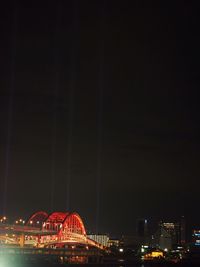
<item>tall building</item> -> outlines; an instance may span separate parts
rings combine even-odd
[[[182,216],[180,221],[178,222],[162,222],[160,223],[160,227],[164,229],[171,235],[172,243],[173,246],[178,245],[185,245],[186,241],[186,227],[185,218],[186,217]]]
[[[180,228],[180,241],[181,245],[185,245],[186,241],[186,226],[185,217],[183,216],[181,217]]]
[[[186,239],[185,222],[185,218],[183,217],[182,216],[180,222],[162,222],[162,220],[159,224],[158,230],[157,230],[152,239],[152,244],[157,247],[163,249],[168,249],[168,250],[176,247],[185,245]]]
[[[172,249],[172,245],[173,243],[171,235],[164,227],[162,229],[161,227],[161,231],[160,229],[161,233],[159,239],[159,245],[160,249],[164,250],[168,250]]]
[[[139,219],[137,222],[137,235],[140,237],[146,237],[148,233],[148,223],[146,219]]]
[[[172,236],[170,232],[161,224],[160,224],[158,229],[154,235],[152,237],[152,241],[151,245],[154,247],[164,250],[171,250],[172,248]]]
[[[181,238],[180,227],[180,223],[168,222],[161,222],[160,225],[161,229],[162,228],[170,234],[171,238],[172,246],[174,246],[180,244]]]
[[[148,223],[147,219],[139,219],[137,220],[136,231],[136,239],[138,243],[138,244],[143,245],[147,245],[149,243],[148,228]]]

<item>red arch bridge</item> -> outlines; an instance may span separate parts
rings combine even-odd
[[[86,232],[83,222],[81,218],[77,213],[61,212],[54,212],[48,215],[45,211],[40,211],[35,213],[28,219],[24,225],[10,225],[2,223],[0,225],[0,242],[4,244],[10,245],[14,245],[19,244],[21,247],[28,246],[46,248],[62,248],[69,247],[71,248],[84,245],[86,247],[90,246],[95,247],[101,249],[105,249],[102,245],[88,238]]]

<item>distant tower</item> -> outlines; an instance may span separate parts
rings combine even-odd
[[[185,217],[183,216],[181,217],[180,228],[180,241],[181,245],[185,245],[186,241],[186,226]]]
[[[137,221],[136,231],[137,237],[138,242],[142,245],[148,245],[149,241],[148,236],[148,221],[145,219],[140,219],[138,220]]]
[[[140,237],[146,237],[148,232],[147,220],[145,219],[139,219],[137,223],[137,235]]]

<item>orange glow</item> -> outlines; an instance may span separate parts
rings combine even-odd
[[[144,259],[150,259],[159,258],[163,258],[163,252],[159,251],[153,251],[149,253],[145,255],[144,254]]]

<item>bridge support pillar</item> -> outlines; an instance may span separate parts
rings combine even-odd
[[[23,234],[20,235],[19,243],[20,247],[24,247],[25,239],[25,235]]]
[[[37,237],[37,247],[39,247],[41,240],[41,236],[39,234]]]

